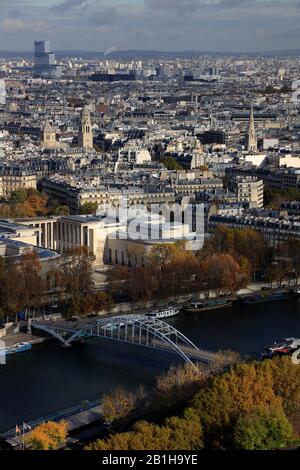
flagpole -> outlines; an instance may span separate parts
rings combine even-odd
[[[22,450],[25,450],[25,446],[24,431],[24,420],[23,422],[22,437]]]

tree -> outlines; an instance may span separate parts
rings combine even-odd
[[[154,293],[158,287],[158,281],[157,277],[153,275],[153,271],[148,267],[136,267],[132,272],[128,284],[128,292],[131,298],[135,301],[140,301],[144,303],[148,301],[152,298]]]
[[[62,282],[62,285],[56,287],[62,287],[66,292],[71,293],[75,296],[85,293],[90,293],[93,284],[92,279],[92,264],[95,258],[92,252],[85,246],[76,246],[64,252],[61,257],[61,264],[59,268],[62,276],[58,279]]]
[[[107,421],[111,423],[117,421],[123,420],[125,418],[131,413],[134,408],[136,402],[136,398],[133,392],[125,390],[122,388],[118,388],[110,393],[103,396],[102,402],[102,410],[103,418]]]
[[[273,378],[271,370],[262,368],[260,363],[253,363],[247,364],[239,363],[231,367],[229,371],[215,376],[210,382],[197,393],[193,401],[193,407],[199,416],[203,429],[207,447],[226,448],[232,448],[232,435],[234,426],[236,421],[240,415],[249,412],[255,408],[268,409],[282,406],[282,401],[280,397],[276,396],[273,386]]]
[[[234,293],[248,284],[249,280],[247,272],[243,272],[238,262],[234,259],[232,255],[225,253],[220,253],[207,257],[202,263],[202,269],[209,289],[214,289],[218,291],[222,291],[228,294]]]
[[[67,434],[68,428],[67,423],[64,421],[57,422],[49,421],[39,425],[32,430],[26,438],[25,442],[28,447],[32,450],[57,450],[62,447],[65,443],[67,438]]]
[[[48,201],[48,197],[45,193],[41,193],[36,190],[32,188],[26,189],[20,188],[11,194],[8,203],[0,205],[0,216],[5,217],[17,218],[28,217],[45,216],[48,212],[47,205]]]
[[[296,442],[292,427],[282,409],[272,408],[274,409],[265,410],[257,408],[240,416],[237,421],[234,427],[234,445],[237,449],[252,450],[268,450],[291,446],[295,442]]]
[[[11,204],[23,203],[27,198],[27,192],[25,188],[18,188],[17,190],[11,193],[8,202]]]
[[[229,228],[223,225],[219,225],[216,229],[213,234],[198,255],[202,259],[210,255],[218,253],[227,253],[233,256],[238,261],[243,258],[249,262],[249,270],[252,274],[259,269],[264,267],[269,254],[269,250],[266,239],[262,234],[251,228],[235,229]]]
[[[165,425],[161,426],[145,421],[136,422],[131,432],[119,433],[109,437],[107,440],[99,440],[86,447],[86,450],[178,450],[197,450],[203,448],[202,437],[202,430],[198,418],[194,419],[195,415],[187,414],[184,418],[173,417],[166,420]]]
[[[0,292],[1,304],[3,311],[7,314],[12,314],[14,315],[26,306],[26,301],[24,295],[24,278],[21,272],[16,263],[9,263],[5,265],[0,284]]]
[[[164,166],[169,170],[181,170],[183,169],[181,165],[178,163],[174,157],[169,156],[167,157],[163,157],[161,161]]]
[[[148,255],[147,261],[150,265],[159,269],[163,269],[167,264],[175,260],[176,254],[179,248],[175,243],[156,243],[151,249]]]
[[[267,373],[271,372],[273,379],[273,388],[276,394],[282,398],[283,408],[288,417],[300,412],[300,370],[299,366],[293,363],[290,357],[276,357],[269,361],[264,361],[261,366]]]
[[[51,214],[55,216],[69,216],[70,214],[70,210],[68,206],[66,205],[59,205],[52,209]]]
[[[172,366],[170,368],[166,373],[162,374],[157,378],[156,385],[154,392],[154,401],[153,405],[160,408],[177,406],[186,401],[192,398],[195,394],[200,389],[204,382],[204,374],[199,367],[198,369],[192,365],[185,363],[184,365]]]
[[[24,304],[28,307],[34,307],[40,304],[41,300],[42,293],[44,292],[46,286],[41,276],[41,266],[39,258],[36,252],[32,250],[25,250],[20,259],[19,268],[21,272],[23,280],[23,288]]]
[[[95,214],[97,211],[98,207],[98,203],[96,202],[85,202],[85,203],[81,205],[79,209],[79,213],[84,215],[91,214]]]

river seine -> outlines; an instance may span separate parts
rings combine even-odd
[[[65,349],[55,340],[35,346],[29,351],[7,357],[7,365],[0,365],[0,433],[16,425],[80,403],[87,400],[92,401],[99,399],[106,393],[119,386],[134,389],[138,384],[142,384],[147,388],[153,386],[156,375],[167,369],[170,364],[177,362],[177,356],[130,345],[94,339],[82,344],[76,344],[71,348]],[[243,356],[258,356],[261,349],[266,345],[284,337],[300,337],[300,298],[248,306],[234,303],[233,308],[199,313],[181,313],[176,317],[169,319],[170,323],[194,342],[197,346],[215,351],[222,349],[231,349],[237,351]]]

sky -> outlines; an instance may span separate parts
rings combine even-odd
[[[42,39],[51,40],[53,50],[71,50],[104,51],[108,49],[129,50],[151,50],[174,51],[194,50],[201,51],[214,51],[255,52],[273,50],[300,49],[300,0],[13,0],[0,0],[0,50],[29,51],[33,49],[33,41]]]

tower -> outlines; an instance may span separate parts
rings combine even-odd
[[[91,122],[90,113],[87,107],[85,105],[82,112],[81,121],[81,127],[79,135],[79,145],[84,148],[88,148],[92,149],[93,147],[93,135],[91,126]]]
[[[62,74],[62,65],[56,63],[55,58],[55,54],[51,50],[51,46],[49,41],[34,41],[34,76],[38,77],[53,78],[60,78]]]
[[[56,144],[56,133],[48,121],[46,121],[43,126],[41,132],[41,145],[45,147],[54,147]]]
[[[257,140],[256,135],[254,122],[254,118],[253,107],[251,106],[249,121],[248,136],[248,142],[247,149],[249,153],[255,153],[257,150]]]

